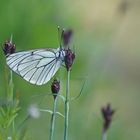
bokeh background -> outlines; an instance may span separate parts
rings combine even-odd
[[[86,82],[81,98],[70,103],[69,138],[71,140],[101,140],[102,124],[102,118],[100,108],[110,102],[112,106],[116,111],[110,130],[108,132],[108,140],[140,140],[140,136],[139,132],[140,128],[140,108],[139,110],[140,102],[140,41],[140,0],[134,0],[61,0],[0,0],[0,42],[1,46],[13,33],[13,40],[17,47],[17,51],[34,49],[39,48],[56,48],[59,46],[59,42],[57,28],[58,25],[63,28],[69,28],[73,29],[74,33],[73,39],[71,45],[74,46],[76,54],[76,59],[71,72],[71,97],[76,96],[79,92],[86,78]],[[15,74],[13,74],[14,86],[14,92],[19,94],[21,110],[17,119],[17,123],[21,122],[27,114],[28,107],[32,104],[37,104],[41,102],[40,108],[52,109],[53,97],[46,96],[45,94],[50,93],[50,88],[51,80],[48,84],[41,86],[35,86],[27,82]],[[39,119],[32,119],[27,122],[27,136],[29,140],[44,140],[48,139],[50,122],[50,114],[42,113]],[[3,99],[6,91],[5,80],[6,71],[5,70],[5,58],[1,49],[0,54],[0,98]],[[63,139],[63,118],[57,116],[55,134],[55,139]],[[65,89],[66,73],[64,68],[62,67],[55,77],[59,77],[61,81],[61,94],[64,94]],[[60,99],[58,107],[60,112],[63,112],[63,103]]]

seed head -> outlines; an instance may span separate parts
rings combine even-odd
[[[67,67],[67,71],[71,69],[73,63],[75,58],[75,54],[76,53],[72,52],[72,50],[68,48],[69,49],[65,50],[65,58],[64,58],[66,69]]]
[[[35,119],[40,117],[40,112],[38,107],[34,104],[30,105],[30,107],[28,108],[28,112],[30,116],[30,117],[35,118]]]
[[[101,110],[104,121],[104,127],[103,125],[104,131],[107,131],[111,123],[113,115],[115,112],[116,111],[112,109],[110,105],[111,104],[107,104],[107,106],[106,107],[102,107],[102,109]]]
[[[15,45],[16,44],[14,44],[10,41],[6,41],[3,46],[3,50],[5,55],[9,55],[10,54],[15,53],[16,48]]]
[[[56,93],[57,95],[60,89],[60,81],[59,81],[56,79],[54,79],[53,83],[52,81],[51,89],[54,99],[57,97]]]

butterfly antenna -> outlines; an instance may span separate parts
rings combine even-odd
[[[57,27],[58,31],[58,39],[60,47],[61,49],[61,40],[60,36],[61,36],[60,26]]]
[[[10,41],[11,44],[13,39],[13,34],[11,34]]]
[[[65,29],[63,27],[61,34],[60,42],[62,43],[63,39],[63,37]],[[61,47],[62,49],[62,45],[61,43]]]
[[[62,41],[65,30],[63,27],[61,35],[61,43]]]

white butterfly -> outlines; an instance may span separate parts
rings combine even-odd
[[[11,69],[27,81],[33,84],[40,85],[42,85],[46,83],[53,77],[60,67],[64,61],[65,53],[65,52],[61,47],[57,49],[41,49],[26,51],[19,52],[8,55],[7,56],[6,58],[7,64],[10,68]]]

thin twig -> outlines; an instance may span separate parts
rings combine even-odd
[[[106,131],[103,130],[102,135],[102,140],[107,140],[107,135]]]
[[[86,83],[86,80],[85,80],[79,93],[76,97],[71,98],[71,101],[76,100],[81,96]]]
[[[65,116],[64,129],[64,140],[67,140],[68,136],[68,127],[69,113],[69,88],[70,74],[70,70],[67,71],[67,76],[66,89],[66,95],[65,108]]]
[[[50,135],[49,140],[53,140],[54,135],[55,121],[56,115],[57,101],[57,96],[54,101],[53,112],[51,118],[51,122],[50,131]]]

